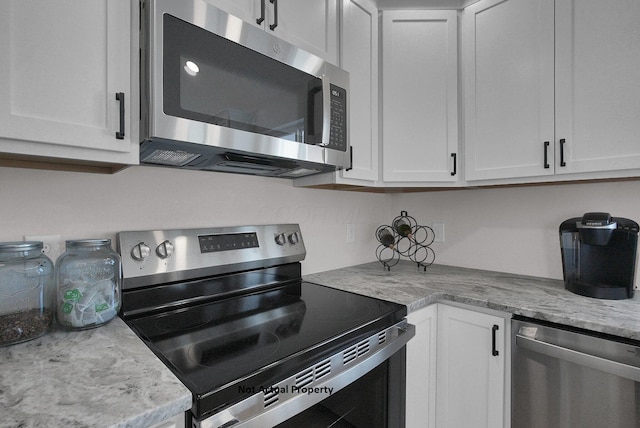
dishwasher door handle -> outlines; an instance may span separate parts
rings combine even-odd
[[[558,359],[587,367],[611,374],[620,377],[640,382],[640,367],[630,365],[592,355],[539,340],[522,335],[518,333],[515,337],[516,346],[525,349],[552,357]]]

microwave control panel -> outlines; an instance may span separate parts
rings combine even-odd
[[[343,151],[347,151],[347,97],[346,90],[335,85],[330,84],[331,103],[330,136],[328,148]]]

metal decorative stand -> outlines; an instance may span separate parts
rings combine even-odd
[[[435,236],[433,229],[427,226],[422,226],[417,224],[416,220],[405,211],[401,211],[400,215],[394,219],[391,225],[382,225],[377,228],[375,235],[380,244],[376,250],[377,259],[381,262],[386,270],[390,271],[392,266],[396,265],[399,261],[401,256],[405,257],[414,262],[426,272],[426,268],[435,261],[435,251],[429,246],[434,242]]]

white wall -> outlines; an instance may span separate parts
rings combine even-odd
[[[640,223],[640,181],[572,184],[546,186],[478,189],[402,195],[396,195],[394,204],[402,207],[415,217],[418,223],[430,226],[433,221],[445,223],[445,243],[433,245],[437,263],[561,279],[562,275],[558,228],[561,222],[572,217],[579,217],[590,211],[604,211],[618,217],[626,217]]]
[[[293,222],[301,225],[308,254],[302,266],[305,274],[373,261],[377,244],[373,234],[379,225],[388,224],[404,209],[421,224],[444,223],[446,243],[434,244],[436,263],[555,278],[562,278],[558,231],[558,226],[564,220],[591,211],[607,211],[613,215],[640,221],[640,181],[465,190],[401,194],[376,194],[295,188],[286,180],[147,167],[133,167],[113,175],[102,175],[6,168],[0,168],[0,241],[22,240],[25,234],[59,234],[63,239],[109,237],[114,239],[116,232],[123,230],[219,226]],[[346,226],[349,222],[356,225],[356,243],[346,244]]]
[[[307,250],[307,257],[303,264],[304,274],[362,263],[375,260],[375,228],[385,220],[385,195],[294,188],[289,180],[259,178],[248,176],[146,167],[133,167],[112,175],[105,175],[6,168],[0,168],[0,242],[22,240],[25,235],[60,235],[63,240],[72,239],[110,237],[115,249],[115,235],[118,231],[279,223],[300,223]],[[346,226],[349,222],[356,227],[356,243],[346,244]]]

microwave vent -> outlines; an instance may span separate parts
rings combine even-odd
[[[201,156],[200,154],[187,152],[180,150],[171,150],[159,149],[152,152],[140,161],[147,163],[172,166],[183,166],[191,162]]]
[[[291,170],[287,171],[283,174],[279,174],[278,177],[285,178],[291,178],[302,177],[308,175],[316,174],[321,172],[320,170],[301,167]]]

